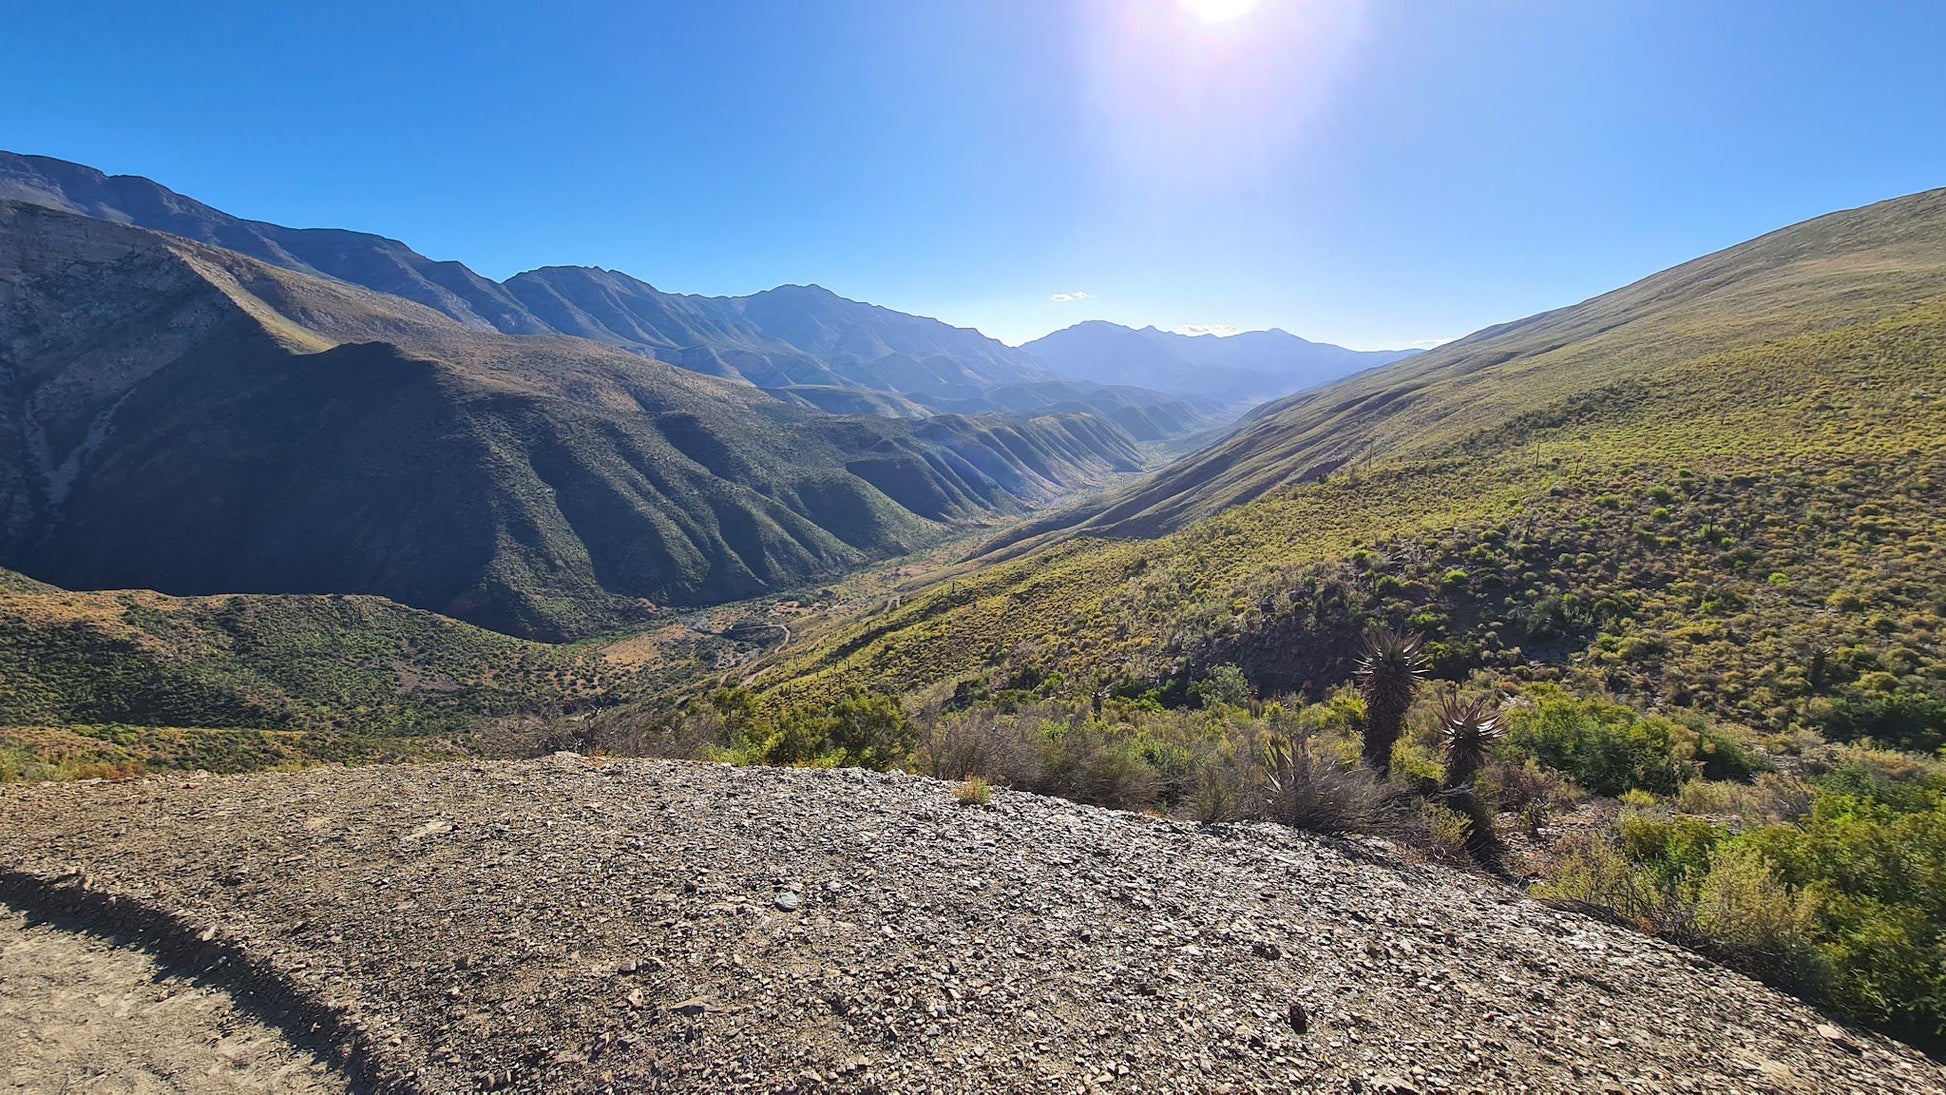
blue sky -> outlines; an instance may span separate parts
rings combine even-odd
[[[0,146],[147,176],[242,216],[381,232],[497,277],[542,264],[607,265],[676,291],[734,294],[795,281],[976,327],[1014,343],[1090,317],[1133,324],[1271,326],[1364,348],[1426,342],[1574,301],[1708,251],[1822,212],[1946,184],[1946,4],[1749,2],[1264,0],[1236,19],[1207,23],[1182,0],[800,0],[627,3],[151,4],[77,1],[12,9],[0,45]]]

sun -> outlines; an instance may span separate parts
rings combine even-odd
[[[1257,7],[1259,0],[1181,0],[1184,6],[1205,22],[1220,22],[1239,18]]]

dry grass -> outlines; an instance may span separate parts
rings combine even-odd
[[[990,804],[992,791],[991,783],[981,776],[971,776],[957,784],[954,791],[955,799],[961,806],[985,806]]]

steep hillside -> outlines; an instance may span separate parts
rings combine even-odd
[[[880,405],[864,392],[914,398],[929,411],[980,414],[1007,410],[1032,414],[1078,409],[1111,415],[1123,401],[1112,397],[1097,403],[1097,385],[1074,385],[1049,376],[1043,363],[975,331],[843,298],[818,286],[785,286],[744,297],[707,297],[666,293],[624,273],[583,267],[544,267],[496,284],[457,262],[430,260],[395,239],[336,229],[295,229],[237,218],[139,176],[115,176],[57,159],[0,152],[0,200],[19,201],[162,232],[233,251],[283,269],[333,278],[424,305],[468,328],[520,335],[559,334],[584,338],[710,375],[741,379],[766,389],[853,390],[859,395],[803,398],[802,405],[903,414],[900,404]],[[1144,425],[1177,436],[1213,426],[1218,405],[1146,393],[1148,402],[1165,407]],[[995,387],[1009,390],[1003,399],[989,397]]]
[[[1085,510],[1032,524],[1000,552],[788,659],[762,680],[776,690],[813,695],[855,681],[913,690],[1010,665],[1159,680],[1235,661],[1260,688],[1321,690],[1349,678],[1358,633],[1377,620],[1430,633],[1440,674],[1458,679],[1477,669],[1526,678],[1564,678],[1652,703],[1694,706],[1769,731],[1808,727],[1929,748],[1946,725],[1946,660],[1940,656],[1946,529],[1946,190],[1822,218],[1675,269],[1584,304],[1524,320],[1274,406],[1221,443]]]
[[[948,783],[878,774],[557,758],[537,762],[369,768],[213,779],[0,788],[0,898],[60,928],[120,938],[247,999],[365,1089],[380,1091],[1365,1091],[1943,1091],[1940,1065],[1899,1044],[1841,1027],[1812,1009],[1667,944],[1529,901],[1481,876],[1402,862],[1364,845],[1261,826],[1201,827],[1003,792],[986,807],[956,806]]]
[[[1280,330],[1242,332],[1233,336],[1187,335],[1149,327],[1139,330],[1104,321],[1087,321],[1024,344],[1021,349],[1048,362],[1055,372],[1066,377],[1212,397],[1231,403],[1254,403],[1272,399],[1411,356],[1414,351],[1354,351],[1330,344],[1314,343]]]
[[[1314,479],[1348,462],[1451,452],[1470,438],[1491,446],[1495,430],[1559,412],[1570,400],[1627,397],[1629,381],[1709,368],[1715,354],[1897,315],[1946,294],[1946,189],[1819,218],[1691,262],[1583,303],[1488,329],[1386,368],[1269,405],[1224,442],[1133,487],[1040,526],[1111,535],[1155,535],[1291,483]],[[1737,393],[1717,390],[1714,397],[1734,404]],[[1888,381],[1923,380],[1894,371]]]
[[[262,264],[240,255],[34,205],[0,204],[0,469],[0,562],[67,587],[153,587],[168,592],[368,592],[518,634],[560,638],[643,618],[653,604],[722,601],[836,571],[926,542],[947,526],[1045,504],[1062,492],[1140,466],[1128,434],[1095,417],[844,419],[793,409],[754,390],[582,340],[473,331],[412,302]]]

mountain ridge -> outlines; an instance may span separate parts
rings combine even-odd
[[[139,175],[111,176],[90,167],[52,158],[0,152],[0,197],[167,233],[250,256],[275,266],[355,284],[433,308],[466,327],[515,335],[566,334],[614,346],[705,374],[745,380],[761,388],[821,387],[862,389],[898,395],[936,412],[987,413],[1008,409],[985,398],[992,389],[1051,383],[1061,387],[1030,409],[1044,412],[1065,404],[1116,413],[1134,397],[1126,391],[1095,407],[1100,392],[1091,385],[1064,384],[1040,362],[975,330],[844,298],[818,285],[782,286],[736,298],[667,293],[625,272],[586,266],[543,266],[495,283],[455,261],[434,260],[389,237],[341,229],[297,229],[233,216]],[[1151,410],[1137,432],[1155,441],[1209,428],[1223,410],[1214,400],[1149,393],[1141,399]]]

